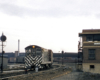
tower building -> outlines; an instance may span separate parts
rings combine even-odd
[[[81,38],[78,45],[78,62],[77,69],[80,70],[84,71],[85,72],[100,73],[100,29],[90,29],[86,30],[83,30],[82,33],[79,33],[79,37]]]

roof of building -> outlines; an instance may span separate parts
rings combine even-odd
[[[70,53],[65,53],[64,52],[63,57],[78,57],[78,53],[74,53],[68,52]],[[15,53],[5,53],[3,54],[9,58],[11,57],[15,57]],[[53,53],[53,57],[62,57],[62,53]],[[23,53],[19,53],[19,58],[21,56],[25,56],[25,55],[24,51]],[[0,52],[0,57],[2,55]]]
[[[8,56],[7,55],[3,55],[3,59],[4,58],[8,58]],[[2,55],[0,55],[0,59],[2,56]]]
[[[82,33],[79,33],[79,37],[84,35],[91,34],[100,34],[100,29],[85,29],[87,30],[83,30]]]
[[[7,53],[5,53],[3,54],[7,56],[10,57],[15,57],[15,53],[11,52]],[[1,56],[2,54],[3,53],[0,53]]]
[[[19,53],[19,56],[25,56],[25,55],[24,51],[23,53]]]
[[[78,57],[78,53],[65,53],[64,52],[63,57]],[[62,57],[62,53],[53,53],[53,57]]]

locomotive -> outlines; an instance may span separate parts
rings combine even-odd
[[[25,69],[36,69],[34,68],[38,67],[38,69],[49,68],[47,67],[52,67],[53,59],[53,54],[52,50],[48,49],[46,49],[42,47],[35,45],[29,45],[31,46],[27,46],[25,49]]]

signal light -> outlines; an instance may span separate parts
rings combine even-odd
[[[32,46],[32,48],[35,48],[35,46]]]

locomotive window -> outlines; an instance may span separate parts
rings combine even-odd
[[[37,48],[36,51],[41,51],[41,48]]]
[[[31,49],[26,49],[25,51],[26,55],[29,55],[31,53]]]
[[[25,55],[28,55],[29,54],[29,50],[27,48],[25,51]]]
[[[31,49],[29,49],[29,53],[31,53]]]
[[[28,53],[28,50],[25,50],[26,53]]]
[[[41,55],[41,48],[37,48],[36,51],[36,53],[37,55]]]

